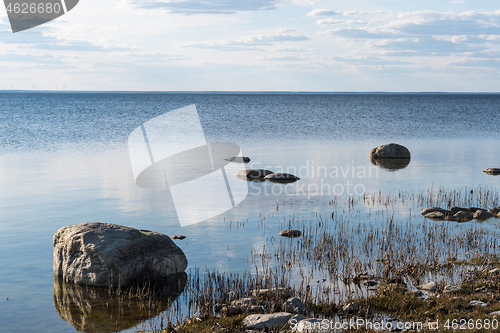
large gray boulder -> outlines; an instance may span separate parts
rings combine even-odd
[[[60,228],[53,237],[53,265],[54,273],[67,281],[96,286],[109,286],[128,285],[147,278],[157,278],[182,272],[187,268],[187,259],[182,250],[167,236],[156,232],[145,230],[139,230],[123,226],[106,223],[83,223]]]
[[[389,143],[391,144],[382,145],[372,149],[370,156],[375,159],[380,158],[395,158],[410,159],[411,155],[409,150],[405,147],[401,145],[393,143]]]
[[[267,314],[256,314],[250,315],[244,318],[241,324],[246,328],[252,330],[260,329],[258,330],[269,328],[282,326],[287,324],[290,317],[294,316],[292,313],[282,312]]]

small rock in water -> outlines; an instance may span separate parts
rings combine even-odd
[[[370,156],[374,158],[411,158],[410,152],[407,148],[401,145],[393,143],[389,143],[391,144],[382,145],[375,148],[371,150]]]
[[[238,172],[235,173],[235,176],[242,179],[250,181],[264,181],[264,178],[269,175],[274,173],[272,171],[263,169],[248,169],[246,170],[242,170]]]
[[[265,180],[276,183],[291,183],[300,180],[300,178],[294,175],[286,173],[274,173],[268,175],[264,177]]]
[[[225,160],[236,163],[249,163],[251,158],[242,156],[238,156],[236,157],[232,157],[225,159]]]
[[[486,211],[482,210],[477,210],[473,215],[474,219],[482,221],[483,220],[489,219],[490,218],[494,216],[490,213]]]
[[[439,207],[428,207],[430,208],[426,208],[420,213],[425,216],[426,214],[434,212],[439,212],[443,213],[443,215],[448,211],[444,209]]]
[[[343,307],[343,311],[347,313],[353,313],[358,311],[359,310],[359,306],[358,303],[354,302],[352,302]]]
[[[299,298],[295,297],[289,299],[284,303],[283,307],[284,311],[297,314],[303,314],[309,312],[309,308],[305,305],[303,304]]]
[[[469,303],[471,306],[488,307],[488,304],[484,302],[476,300],[474,300]]]
[[[492,208],[489,210],[487,211],[494,216],[500,217],[499,215],[500,213],[500,208]]]
[[[177,239],[182,240],[186,238],[186,236],[180,235],[175,235],[170,237],[173,239]]]
[[[455,206],[450,208],[450,212],[453,214],[455,214],[461,211],[466,212],[470,212],[468,208],[457,207]]]
[[[302,233],[300,230],[288,229],[280,232],[279,235],[284,237],[295,238],[299,237],[303,234]]]
[[[436,291],[437,287],[437,283],[433,281],[423,285],[418,286],[418,288],[428,291],[432,291],[432,292]]]
[[[482,171],[490,175],[500,175],[500,168],[489,168],[485,170]]]
[[[433,211],[435,212],[431,212],[424,215],[425,218],[429,218],[429,219],[441,221],[445,219],[446,216],[445,213],[438,211]]]
[[[468,211],[458,211],[458,212],[453,215],[453,216],[457,218],[459,222],[467,222],[472,220],[473,219],[473,215]]]

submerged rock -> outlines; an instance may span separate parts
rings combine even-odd
[[[253,330],[258,329],[260,330],[263,329],[281,326],[285,325],[293,314],[285,312],[278,312],[280,313],[266,314],[253,314],[245,317],[241,323],[245,328]]]
[[[279,235],[283,237],[296,238],[301,236],[302,234],[303,233],[299,230],[288,229],[280,232]]]
[[[489,168],[485,170],[482,171],[490,175],[500,175],[500,168]]]
[[[262,169],[246,169],[248,170],[243,170],[236,173],[235,172],[235,176],[241,179],[247,180],[250,181],[264,181],[264,177],[268,175],[273,174],[273,172],[268,170]]]
[[[265,176],[264,179],[271,182],[278,183],[291,183],[300,180],[300,178],[294,175],[286,173],[272,173],[272,174]]]
[[[227,158],[224,160],[229,161],[235,163],[249,163],[251,158],[242,156],[236,156],[238,157],[233,157]]]
[[[405,147],[401,145],[393,143],[389,143],[391,144],[382,145],[375,148],[371,150],[370,156],[373,158],[398,158],[409,159],[411,158],[410,151]]]
[[[175,235],[170,237],[173,239],[177,239],[182,240],[186,238],[186,236],[180,235]]]
[[[187,259],[183,252],[168,236],[148,230],[139,230],[123,226],[106,223],[83,223],[60,228],[53,237],[53,268],[56,275],[61,277],[66,281],[96,286],[128,285],[144,278],[157,278],[182,272],[187,268]]]

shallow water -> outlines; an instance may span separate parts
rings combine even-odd
[[[76,329],[59,317],[54,305],[54,281],[52,271],[52,236],[59,228],[71,224],[91,221],[108,222],[157,231],[170,235],[182,234],[188,237],[176,243],[185,251],[191,269],[198,267],[236,273],[254,269],[250,254],[276,241],[277,234],[293,215],[299,228],[302,217],[309,221],[318,213],[327,215],[345,208],[346,196],[381,191],[384,195],[416,192],[442,188],[451,190],[478,187],[497,189],[500,178],[482,173],[487,167],[500,167],[499,134],[494,125],[499,121],[500,95],[416,94],[211,94],[7,93],[0,93],[0,138],[2,150],[0,160],[0,321],[3,331],[72,332]],[[126,144],[128,136],[133,129],[157,115],[195,103],[208,141],[236,142],[252,161],[249,166],[297,174],[302,179],[294,184],[249,183],[249,196],[237,207],[208,221],[180,228],[169,191],[142,189],[135,185]],[[370,162],[369,153],[373,147],[395,141],[408,147],[412,154],[410,165],[398,170],[378,168]],[[394,211],[405,222],[410,213],[403,207]],[[371,208],[361,206],[361,213],[352,215],[355,222]],[[497,222],[484,223],[486,229],[495,231]],[[337,206],[329,205],[337,195]]]

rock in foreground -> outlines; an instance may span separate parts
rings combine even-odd
[[[401,145],[393,143],[389,143],[391,144],[382,145],[372,149],[371,154],[370,153],[371,158],[397,158],[410,159],[411,155],[409,150],[405,147]]]
[[[245,328],[253,330],[260,329],[282,326],[287,324],[288,320],[293,314],[285,312],[278,312],[280,313],[266,314],[255,314],[247,316],[243,319],[242,324]]]
[[[183,272],[187,266],[187,260],[182,250],[167,236],[156,232],[145,230],[139,230],[123,226],[106,223],[83,223],[60,228],[53,237],[53,267],[55,274],[61,277],[66,281],[96,286],[127,285],[143,278],[152,277],[160,277]]]

